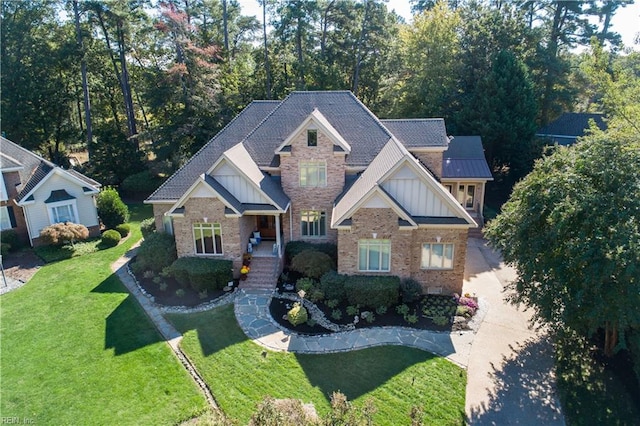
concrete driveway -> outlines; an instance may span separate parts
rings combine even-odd
[[[492,250],[483,239],[469,238],[464,287],[464,292],[475,294],[488,305],[487,313],[477,332],[469,350],[468,369],[468,382],[466,390],[466,413],[469,424],[476,425],[540,424],[549,425],[565,425],[560,405],[555,392],[555,378],[553,372],[553,349],[546,335],[529,328],[530,313],[519,309],[505,301],[504,286],[515,278],[515,271],[503,263],[500,255]]]

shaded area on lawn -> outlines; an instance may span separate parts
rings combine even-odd
[[[501,366],[492,365],[493,371],[491,375],[495,387],[490,392],[489,403],[478,407],[472,407],[469,420],[469,424],[482,425],[509,424],[513,418],[520,419],[528,419],[534,424],[564,424],[564,422],[553,385],[553,347],[546,337],[528,340],[522,347],[516,348],[511,346],[512,356],[508,357],[504,356]]]

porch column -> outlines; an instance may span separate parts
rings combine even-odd
[[[282,253],[281,241],[280,220],[280,214],[276,214],[278,215],[275,215],[276,238],[276,242],[278,250],[278,257],[281,257]]]

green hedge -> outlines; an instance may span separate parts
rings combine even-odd
[[[142,220],[140,224],[140,228],[142,235],[145,239],[154,232],[156,231],[155,219],[156,218],[153,217]]]
[[[346,280],[344,288],[348,302],[352,305],[359,305],[363,307],[374,309],[383,306],[390,307],[396,304],[399,298],[400,278],[396,276],[365,276],[360,275],[356,276],[351,276]]]
[[[161,272],[166,267],[170,266],[177,258],[174,236],[164,233],[152,233],[142,242],[138,250],[136,261],[132,267],[136,273],[140,273],[149,270],[157,274]]]
[[[290,264],[293,258],[298,254],[306,250],[312,250],[321,252],[327,254],[331,258],[334,263],[337,263],[337,245],[330,243],[311,243],[303,241],[291,241],[285,245],[285,259],[288,265]]]
[[[19,237],[17,233],[11,229],[0,232],[0,242],[4,245],[8,245],[9,248],[6,250],[12,251],[19,250],[22,246],[22,242]]]
[[[314,250],[304,250],[293,257],[290,265],[290,269],[301,273],[308,277],[318,279],[323,275],[336,267],[330,256],[322,252]]]
[[[334,299],[340,301],[346,298],[345,287],[345,283],[350,277],[346,275],[339,274],[335,271],[329,271],[321,277],[320,282],[320,290],[324,293],[325,299],[329,300]]]
[[[129,235],[130,231],[130,225],[128,224],[121,224],[113,228],[122,236],[120,237],[124,238]]]
[[[228,282],[232,281],[233,277],[232,269],[233,265],[230,260],[189,257],[185,257],[177,259],[173,262],[169,269],[170,274],[183,286],[189,286],[198,292],[207,289],[216,290],[220,290],[226,286]]]

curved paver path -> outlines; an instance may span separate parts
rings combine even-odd
[[[272,318],[268,309],[272,292],[261,290],[241,290],[236,297],[234,310],[238,323],[247,336],[262,346],[271,350],[301,353],[326,353],[341,352],[383,345],[402,345],[422,349],[446,357],[456,364],[466,367],[468,350],[474,334],[469,331],[448,333],[399,327],[378,327],[339,332],[323,335],[299,335],[279,326]]]

